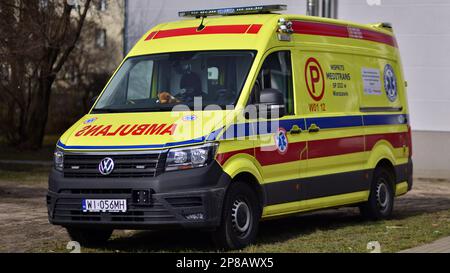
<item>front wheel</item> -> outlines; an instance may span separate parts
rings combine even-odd
[[[367,219],[372,220],[378,220],[385,219],[391,216],[393,210],[394,204],[394,192],[393,188],[394,180],[393,175],[387,169],[383,168],[377,168],[374,172],[373,180],[368,201],[360,206],[360,211],[362,216]]]
[[[261,209],[259,205],[258,198],[254,190],[249,186],[243,182],[238,181],[231,184],[225,198],[224,203],[221,224],[213,233],[213,239],[219,248],[230,249],[240,249],[245,247],[252,243],[256,237],[258,230],[259,222],[261,215]]]
[[[98,229],[78,228],[66,228],[67,231],[71,239],[78,242],[83,246],[99,246],[104,245],[108,241],[112,234],[113,230],[111,229]]]

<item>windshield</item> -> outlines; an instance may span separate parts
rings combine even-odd
[[[111,81],[101,96],[93,110],[94,113],[111,112],[140,112],[169,111],[176,105],[181,104],[186,105],[192,109],[195,101],[201,100],[203,108],[209,105],[217,105],[223,108],[227,105],[234,105],[238,98],[254,58],[254,51],[205,51],[201,52],[181,52],[135,57],[127,59]]]

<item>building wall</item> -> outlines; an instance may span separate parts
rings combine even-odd
[[[103,68],[109,71],[114,71],[114,70],[124,57],[124,37],[125,15],[125,0],[107,0],[106,10],[99,10],[97,6],[93,7],[89,15],[88,20],[93,20],[98,26],[100,28],[106,30],[106,47],[99,50],[107,50],[110,58],[105,64],[108,66]],[[95,41],[91,41],[91,45],[95,46]]]
[[[412,127],[414,131],[413,140],[415,171],[415,176],[450,179],[450,88],[447,82],[450,71],[450,13],[450,1],[443,0],[339,0],[339,18],[365,23],[376,22],[389,22],[393,24],[401,52],[405,74],[408,84],[408,94]]]
[[[408,91],[412,125],[414,130],[437,131],[443,131],[450,132],[450,89],[447,81],[450,74],[450,30],[450,1],[446,0],[367,0],[371,3],[379,2],[382,4],[369,6],[365,0],[340,0],[339,5],[339,18],[365,23],[376,22],[392,22],[394,27],[402,55],[406,78],[408,82]]]
[[[441,132],[429,131],[415,131],[413,134],[413,148],[414,172],[414,176],[424,178],[450,179],[450,134]]]

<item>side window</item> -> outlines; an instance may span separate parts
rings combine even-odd
[[[219,68],[217,67],[209,67],[208,70],[208,79],[211,83],[211,85],[216,85],[218,84],[219,76]]]
[[[265,59],[253,88],[252,95],[250,99],[250,104],[258,103],[259,99],[259,94],[261,90],[269,88],[280,90],[284,95],[286,111],[286,115],[294,115],[293,85],[292,80],[292,68],[290,51],[279,51],[271,54]]]
[[[224,70],[220,64],[214,62],[214,60],[209,60],[208,64],[207,73],[208,73],[207,80],[207,92],[209,96],[214,97],[215,97],[217,91],[222,90],[220,89],[225,89],[224,82],[224,77],[225,75]]]
[[[129,73],[128,84],[128,88],[127,99],[131,100],[150,99],[150,89],[152,80],[153,70],[153,61],[142,61],[137,64],[131,69]]]

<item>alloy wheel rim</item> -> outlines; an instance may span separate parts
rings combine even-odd
[[[378,205],[382,211],[386,210],[389,207],[390,197],[389,191],[385,182],[384,179],[377,185],[376,193],[377,201],[377,203]]]
[[[250,209],[250,208],[246,202],[242,200],[238,199],[233,204],[231,217],[232,215],[232,222],[234,230],[240,235],[238,236],[244,237],[247,235],[251,225],[251,219],[252,215]]]

